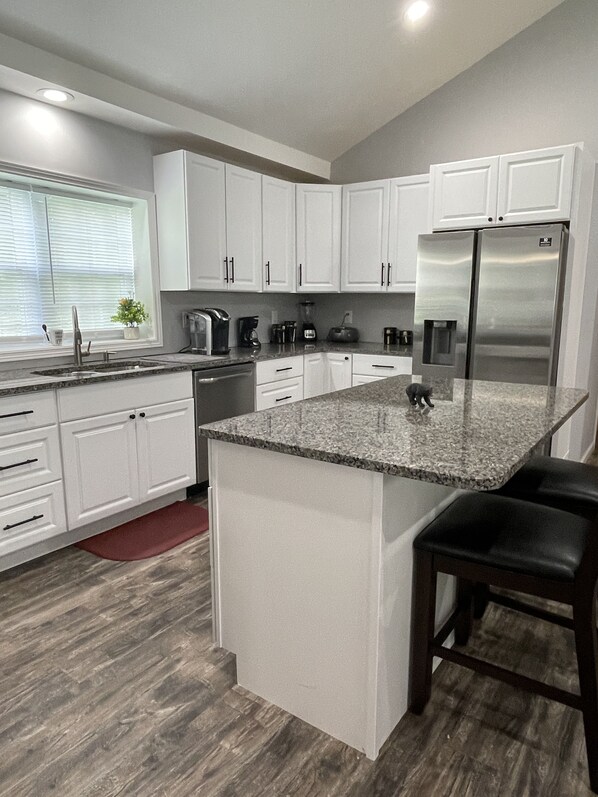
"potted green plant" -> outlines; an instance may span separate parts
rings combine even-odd
[[[119,302],[116,314],[111,317],[111,321],[124,325],[124,339],[129,340],[135,340],[140,338],[139,324],[149,319],[149,315],[143,303],[131,297],[122,297]]]

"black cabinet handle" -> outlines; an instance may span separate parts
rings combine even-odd
[[[224,261],[225,267],[225,282],[228,283],[229,281],[228,257],[225,257]]]
[[[234,261],[234,257],[230,257],[231,271],[231,280],[230,278],[231,283],[235,283]]]
[[[275,399],[276,402],[278,402],[290,399],[292,396],[290,395]]]
[[[390,286],[391,276],[391,265],[390,261],[387,265],[387,286]]]
[[[347,356],[344,357],[345,361],[348,361],[349,359],[349,357]]]
[[[23,411],[12,413],[11,413],[0,415],[0,419],[1,419],[20,416],[31,414],[35,413],[34,412],[33,410],[26,410],[28,411]]]
[[[299,267],[299,286],[303,285],[302,284],[302,265],[300,262]]]
[[[17,467],[33,463],[38,461],[38,458],[29,459],[9,465],[5,466],[0,466],[0,472]]]
[[[385,265],[383,262],[381,265],[381,283],[380,283],[383,288],[384,285],[384,279]]]
[[[492,217],[488,217],[488,221],[491,222],[493,221],[493,218]]]
[[[265,265],[266,265],[266,284],[269,285],[271,284],[270,275],[270,261],[267,261]]]
[[[389,369],[393,369],[396,367],[392,365],[384,365],[372,364],[372,367],[375,368]]]
[[[135,419],[136,417],[136,415],[134,414],[130,414],[129,417],[131,419]]]
[[[286,367],[282,368],[278,368],[277,367],[276,372],[282,372],[290,370],[292,370],[292,367]]]
[[[499,216],[498,219],[499,221],[503,221],[503,219],[504,221],[503,216]]]
[[[144,412],[140,412],[139,414],[141,418],[142,418],[146,417],[146,413]]]
[[[35,515],[29,518],[19,522],[11,524],[8,524],[3,527],[3,530],[6,531],[11,529],[36,520],[44,517],[43,513],[38,515]]]

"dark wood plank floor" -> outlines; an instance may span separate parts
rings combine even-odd
[[[0,794],[12,797],[54,795],[69,797],[131,796],[290,797],[475,797],[560,797],[589,795],[581,717],[571,709],[514,690],[444,662],[436,673],[432,700],[423,717],[406,716],[375,763],[306,724],[235,686],[235,658],[211,647],[208,538],[205,534],[157,558],[136,563],[112,563],[72,547],[0,575]],[[474,636],[472,647],[497,662],[564,687],[577,687],[571,633],[493,606]]]

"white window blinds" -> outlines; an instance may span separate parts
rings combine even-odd
[[[135,296],[135,265],[132,208],[124,202],[68,196],[0,184],[0,338],[10,341],[41,339],[41,323],[69,330],[71,325],[71,305],[77,304],[82,325],[87,335],[118,329],[110,320],[122,296]]]

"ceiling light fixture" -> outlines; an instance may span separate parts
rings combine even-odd
[[[38,89],[37,93],[41,95],[45,99],[54,102],[61,103],[74,100],[74,95],[68,92],[61,90],[49,88]]]
[[[415,0],[415,2],[411,3],[406,10],[405,15],[406,20],[411,23],[415,23],[424,17],[430,10],[430,4],[424,0]]]

